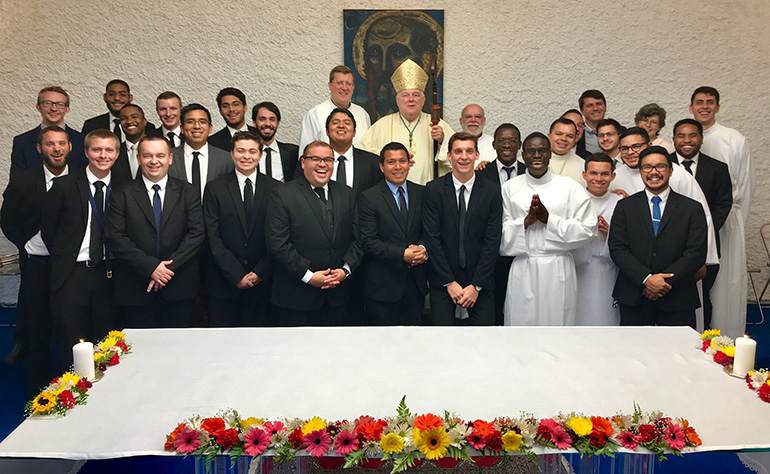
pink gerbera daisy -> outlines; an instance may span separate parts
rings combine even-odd
[[[558,449],[570,449],[571,447],[572,440],[568,433],[562,427],[557,425],[551,432],[551,440]]]
[[[303,441],[304,444],[307,448],[307,452],[311,454],[311,456],[317,457],[322,456],[328,452],[331,446],[332,442],[331,438],[326,430],[323,429],[314,431],[304,436]]]
[[[342,455],[347,455],[359,449],[360,443],[357,435],[347,430],[342,430],[337,435],[334,442],[334,449],[337,454]]]
[[[638,446],[641,437],[632,433],[628,431],[620,431],[622,432],[618,435],[618,439],[621,445],[626,448],[631,450],[635,450]]]
[[[196,430],[185,427],[175,436],[174,447],[178,453],[185,454],[191,453],[198,449],[201,445],[200,432]]]
[[[482,434],[476,429],[473,429],[471,433],[466,437],[466,441],[474,448],[479,451],[482,451],[486,446],[486,441]]]
[[[270,442],[270,438],[266,432],[262,429],[254,427],[247,433],[244,439],[245,445],[244,453],[250,456],[256,456],[262,454],[268,447]]]
[[[686,436],[684,432],[678,424],[671,423],[663,430],[663,438],[667,445],[671,448],[677,450],[681,450],[685,446],[686,442]]]
[[[281,421],[276,421],[274,422],[266,422],[264,425],[266,431],[270,436],[274,436],[280,432],[287,430],[285,426]]]

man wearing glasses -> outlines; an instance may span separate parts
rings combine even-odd
[[[317,105],[307,113],[303,119],[299,145],[299,149],[303,150],[306,145],[315,140],[328,142],[325,125],[328,116],[335,108],[343,108],[348,110],[353,114],[357,127],[357,133],[352,145],[358,147],[361,139],[371,124],[371,119],[365,109],[351,101],[352,96],[355,88],[353,71],[344,65],[337,65],[330,71],[328,87],[331,95],[329,99]]]
[[[347,321],[350,296],[350,276],[357,268],[363,255],[358,239],[358,219],[354,191],[345,184],[331,180],[334,167],[334,155],[331,146],[321,141],[315,141],[307,145],[300,160],[304,175],[276,188],[272,195],[266,218],[266,238],[269,252],[275,264],[271,302],[277,306],[277,324],[283,326],[338,326]]]
[[[571,178],[560,176],[550,170],[551,145],[545,135],[535,131],[524,140],[521,155],[528,171],[502,184],[503,210],[503,225],[500,255],[515,257],[512,263],[504,308],[504,325],[549,326],[576,325],[576,275],[574,261],[570,251],[589,244],[597,226],[597,216],[584,188]]]
[[[614,298],[620,303],[621,325],[627,326],[650,325],[677,326],[688,325],[694,328],[696,323],[695,310],[701,306],[696,285],[696,273],[705,265],[708,245],[706,217],[703,207],[695,201],[673,191],[669,185],[673,170],[673,164],[664,147],[656,146],[645,149],[639,155],[639,170],[646,189],[618,202],[610,226],[609,243],[611,257],[620,270],[613,294]]]
[[[36,109],[41,113],[41,124],[30,130],[13,138],[10,175],[12,176],[21,171],[29,169],[37,169],[43,167],[43,158],[38,149],[38,138],[42,130],[51,126],[58,126],[65,130],[69,138],[72,148],[69,154],[68,165],[75,170],[85,168],[88,162],[85,157],[83,145],[84,135],[72,128],[65,125],[65,116],[70,110],[70,99],[66,90],[57,86],[51,86],[42,89],[38,94]]]

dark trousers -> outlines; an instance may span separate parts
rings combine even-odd
[[[437,326],[469,325],[478,326],[491,326],[495,324],[495,303],[494,291],[482,288],[473,307],[468,308],[469,318],[466,320],[459,320],[455,318],[456,305],[453,301],[445,287],[433,288],[430,289],[430,301],[432,325]],[[456,280],[460,285],[464,287],[470,284],[471,279],[464,269],[460,269],[456,276]]]
[[[125,326],[131,328],[187,328],[192,326],[192,315],[195,302],[195,299],[182,300],[176,301],[167,301],[158,295],[151,304],[136,306],[124,306],[123,310],[125,314]]]
[[[503,310],[508,284],[508,279],[511,265],[514,257],[502,256],[498,256],[495,265],[495,325],[504,326],[504,317]]]
[[[401,299],[394,302],[389,302],[381,301],[369,298],[366,299],[366,308],[367,318],[371,325],[382,326],[405,326],[420,325],[425,298],[420,292],[417,286],[413,273],[410,272],[405,284]]]
[[[704,317],[704,329],[711,329],[712,309],[712,304],[710,298],[710,291],[714,284],[719,270],[719,265],[706,265],[706,274],[702,281]]]
[[[689,326],[694,329],[696,325],[695,310],[683,311],[661,311],[650,301],[643,297],[641,304],[637,306],[631,306],[620,303],[621,326]]]
[[[207,296],[209,327],[264,327],[271,326],[271,312],[269,287],[262,282],[255,287],[239,290],[237,296],[233,298],[218,298],[211,296]]]
[[[121,329],[120,324],[119,310],[114,301],[114,281],[107,278],[105,264],[103,262],[93,267],[88,267],[80,263],[76,264],[71,273],[62,286],[53,292],[51,298],[51,310],[54,327],[53,331],[57,349],[64,371],[72,364],[72,346],[82,339],[96,343],[112,330]]]
[[[348,304],[336,307],[331,307],[325,298],[322,307],[317,309],[304,311],[280,307],[276,308],[277,314],[277,321],[279,326],[286,327],[315,326],[344,326],[349,317],[349,308]]]
[[[34,395],[51,381],[54,375],[51,366],[50,344],[52,331],[50,284],[51,265],[49,257],[28,256],[23,253],[20,260],[21,279],[18,300],[18,319],[15,337],[16,341],[27,349],[29,365],[29,375],[27,387],[29,393]]]

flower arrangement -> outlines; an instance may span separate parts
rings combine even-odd
[[[76,406],[85,404],[88,397],[87,393],[93,382],[70,371],[51,381],[40,393],[25,405],[25,416],[38,415],[53,415],[64,416],[70,410]],[[94,359],[95,369],[103,373],[110,366],[118,365],[122,356],[131,352],[131,345],[126,342],[124,333],[120,331],[110,331],[107,336],[94,346]]]
[[[735,343],[733,339],[725,336],[721,336],[721,330],[707,330],[701,335],[699,348],[704,352],[713,357],[713,361],[725,367],[731,366],[733,362],[735,354]],[[748,372],[745,379],[749,388],[757,392],[758,396],[762,401],[770,403],[770,372],[767,368],[758,370],[752,370]]]
[[[633,415],[617,415],[611,418],[589,417],[574,413],[541,420],[525,414],[518,418],[501,417],[491,421],[480,420],[466,421],[447,412],[440,416],[430,413],[414,416],[407,407],[404,396],[397,408],[397,417],[383,419],[362,416],[351,422],[346,420],[329,422],[317,416],[307,420],[291,419],[280,421],[266,421],[256,418],[241,418],[237,411],[230,409],[213,418],[193,417],[179,424],[166,438],[164,449],[182,455],[192,455],[205,458],[207,470],[216,455],[227,454],[234,460],[243,454],[254,457],[270,452],[277,463],[293,459],[301,450],[316,458],[334,453],[345,458],[343,468],[358,466],[378,458],[382,461],[393,459],[392,473],[401,472],[422,462],[422,458],[439,462],[449,458],[479,463],[482,459],[494,462],[500,457],[516,453],[534,455],[531,448],[538,446],[562,450],[574,449],[582,454],[613,456],[619,445],[635,451],[640,445],[665,460],[665,453],[680,455],[683,449],[699,446],[701,442],[696,432],[686,420],[666,417],[661,412],[643,413],[636,407]]]

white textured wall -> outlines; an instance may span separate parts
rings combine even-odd
[[[766,257],[758,235],[761,223],[770,222],[770,206],[766,194],[770,172],[766,156],[770,143],[767,120],[770,102],[770,10],[767,0],[711,1],[698,0],[613,2],[595,0],[531,1],[399,2],[341,2],[326,0],[283,2],[200,1],[174,2],[139,0],[120,2],[0,0],[0,187],[7,185],[12,137],[40,123],[34,105],[38,89],[54,83],[65,87],[73,98],[68,122],[79,129],[84,119],[105,111],[101,96],[105,83],[116,76],[130,82],[135,99],[155,122],[154,98],[161,90],[176,90],[186,102],[198,101],[209,107],[215,115],[215,130],[224,126],[216,111],[215,96],[221,87],[236,86],[244,90],[250,103],[271,99],[283,110],[281,140],[297,142],[301,119],[307,109],[325,98],[328,69],[343,61],[342,9],[423,8],[445,9],[445,116],[455,129],[462,106],[475,101],[486,107],[489,131],[506,120],[516,123],[524,133],[543,131],[565,109],[577,106],[577,98],[584,89],[597,88],[606,93],[609,116],[629,125],[638,106],[655,100],[669,112],[667,135],[676,120],[689,116],[687,108],[691,91],[701,85],[712,85],[722,92],[721,122],[746,134],[753,152],[758,188],[747,230],[750,263],[762,266],[764,281]]]

